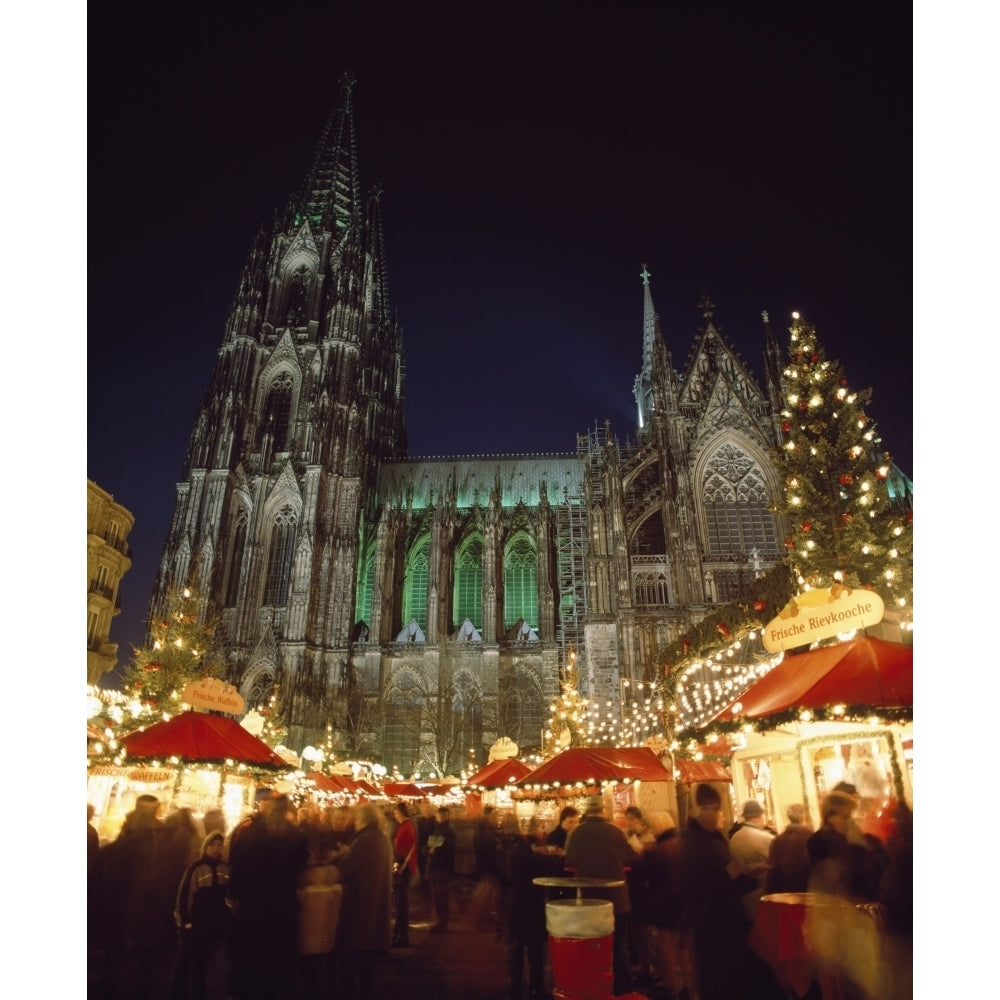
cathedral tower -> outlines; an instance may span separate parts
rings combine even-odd
[[[243,270],[209,386],[198,408],[153,596],[152,613],[164,606],[169,587],[192,582],[220,617],[231,677],[252,704],[266,700],[279,676],[286,678],[286,695],[308,703],[339,669],[351,638],[358,543],[363,511],[373,509],[376,475],[382,462],[406,454],[401,334],[389,307],[378,190],[363,195],[359,178],[351,78],[346,75],[300,191],[257,237]]]

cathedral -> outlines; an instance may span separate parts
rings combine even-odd
[[[258,235],[244,267],[207,390],[198,407],[150,608],[158,618],[172,589],[191,584],[203,595],[229,674],[250,707],[267,703],[276,685],[291,747],[332,739],[338,756],[372,758],[405,775],[458,773],[470,760],[481,765],[495,740],[508,736],[524,755],[540,748],[550,707],[571,662],[581,694],[619,713],[627,687],[655,681],[658,652],[784,557],[782,524],[772,510],[782,486],[774,462],[780,443],[780,352],[764,313],[761,332],[765,385],[759,385],[716,326],[710,301],[685,366],[679,370],[660,332],[647,268],[640,271],[644,326],[636,330],[635,429],[628,442],[617,440],[607,424],[577,435],[565,453],[423,458],[408,455],[402,337],[388,302],[379,190],[364,192],[360,184],[350,77],[345,77],[301,189]]]

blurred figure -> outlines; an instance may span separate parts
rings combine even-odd
[[[418,868],[417,847],[417,832],[406,803],[400,801],[393,806],[393,815],[397,825],[393,842],[393,849],[396,871],[393,882],[393,896],[395,913],[392,938],[392,947],[409,947],[409,891],[412,878]]]
[[[764,884],[768,869],[770,850],[775,835],[767,828],[763,807],[755,798],[744,803],[741,814],[742,822],[729,841],[731,855],[740,859],[744,865],[744,874],[757,882],[754,887],[743,895],[744,916],[749,928],[754,919],[759,901],[764,892]]]
[[[495,807],[486,806],[474,829],[475,875],[477,884],[473,897],[473,910],[477,928],[498,930],[497,904],[500,884],[502,860],[500,832],[496,824]]]
[[[348,806],[338,806],[329,811],[329,828],[325,833],[328,844],[335,854],[348,845],[353,837],[355,832],[354,824],[352,820],[351,811]]]
[[[655,841],[655,837],[639,806],[631,805],[625,811],[624,816],[626,823],[626,837],[636,854],[640,854]]]
[[[623,831],[605,818],[603,799],[596,795],[589,799],[580,823],[568,839],[564,861],[566,867],[575,869],[576,876],[625,881],[625,867],[633,862],[635,854],[628,842]],[[614,952],[613,956],[614,994],[630,993],[632,988],[628,948],[629,919],[631,904],[627,884],[619,888],[588,890],[588,895],[612,901],[614,909]]]
[[[377,952],[387,950],[391,944],[391,889],[393,848],[385,832],[385,818],[379,808],[371,803],[364,803],[357,807],[355,818],[356,832],[347,849],[336,862],[344,888],[344,895],[337,943],[340,977],[340,996],[361,1000],[374,1000],[375,965]]]
[[[206,835],[200,856],[186,870],[179,884],[175,901],[174,917],[179,933],[179,947],[175,965],[171,993],[172,1000],[204,1000],[206,993],[206,981],[209,962],[217,951],[229,943],[230,917],[226,899],[229,879],[228,865],[222,860],[224,837],[218,830]]]
[[[451,882],[454,871],[455,855],[455,835],[450,823],[450,809],[444,807],[437,809],[437,819],[427,842],[428,857],[427,869],[431,892],[431,899],[436,922],[431,928],[431,933],[443,933],[448,931]]]
[[[801,803],[788,806],[786,813],[789,823],[781,833],[771,841],[768,862],[769,866],[765,880],[765,894],[785,892],[805,892],[808,888],[810,864],[806,843],[813,831],[805,821],[805,808]]]
[[[857,805],[855,797],[846,792],[834,791],[824,796],[820,807],[822,823],[818,830],[810,835],[806,843],[810,864],[809,890],[855,899],[876,900],[881,872],[875,873],[876,868],[884,869],[886,865],[881,863],[881,853],[876,838],[867,839],[852,818]],[[877,851],[879,856],[872,858]]]
[[[631,964],[639,969],[634,984],[641,987],[648,984],[654,979],[645,926],[637,919],[633,910],[632,917],[629,922],[629,954]],[[641,809],[635,805],[631,805],[626,808],[624,815],[626,839],[638,857],[648,847],[653,844],[655,837]],[[635,900],[632,891],[634,870],[629,875],[630,897],[634,908]]]
[[[556,847],[562,851],[565,847],[566,841],[570,833],[576,828],[580,821],[580,811],[573,806],[569,805],[561,810],[556,827],[546,836],[545,841],[547,845]]]
[[[332,852],[323,839],[321,829],[315,829],[307,839],[308,861],[295,883],[299,906],[297,918],[297,962],[298,1000],[311,1000],[320,995],[321,989],[332,993],[334,983],[332,950],[334,948],[342,898],[338,883],[341,876],[332,862]],[[327,982],[320,983],[324,966],[327,970]]]
[[[270,1000],[287,992],[287,978],[291,976],[297,952],[297,919],[299,906],[296,891],[296,881],[306,865],[308,857],[306,838],[289,819],[290,801],[286,795],[278,795],[262,802],[262,810],[234,833],[230,847],[230,900],[235,918],[232,992],[240,1000]]]
[[[94,805],[87,803],[87,870],[89,875],[92,870],[100,849],[100,840],[98,832],[92,823],[95,813]]]
[[[168,865],[168,832],[158,817],[160,802],[154,795],[142,794],[137,798],[135,807],[126,817],[118,837],[100,851],[98,862],[101,883],[100,906],[105,949],[104,981],[101,986],[102,995],[115,996],[119,992],[126,964],[134,967],[133,990],[137,996],[147,995],[157,965],[166,965],[174,946],[173,903],[179,876],[172,883]]]
[[[547,935],[545,913],[545,889],[532,883],[535,877],[548,874],[544,856],[533,849],[534,839],[531,833],[522,834],[517,820],[512,814],[504,818],[501,835],[510,860],[511,882],[507,919],[510,986],[510,1000],[523,1000],[524,959],[527,955],[530,1000],[542,1000],[548,996],[545,989],[544,972]]]
[[[748,972],[746,933],[742,895],[756,888],[756,881],[744,874],[744,864],[740,859],[732,857],[727,839],[720,828],[722,820],[721,795],[712,785],[698,784],[695,795],[695,811],[682,835],[680,851],[683,893],[693,932],[700,1000],[728,1000],[733,997],[755,995],[747,992]]]
[[[633,914],[646,932],[651,965],[660,990],[657,995],[670,1000],[681,997],[692,1000],[696,994],[696,980],[693,938],[687,917],[682,889],[680,853],[681,842],[674,818],[668,811],[656,811],[647,818],[655,840],[636,860],[632,868],[630,886],[634,884],[635,892],[631,891]]]
[[[225,835],[227,833],[225,815],[221,809],[216,808],[205,811],[202,823],[206,836],[211,833],[218,831]]]

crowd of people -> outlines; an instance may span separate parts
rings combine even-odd
[[[430,919],[430,933],[447,933],[453,916],[452,887],[456,872],[456,834],[449,809],[423,800],[414,816],[407,803],[297,810],[287,796],[262,794],[253,813],[228,832],[220,813],[208,813],[199,822],[184,808],[160,820],[161,804],[154,796],[140,796],[116,839],[99,848],[87,812],[90,934],[103,945],[99,995],[149,997],[153,970],[173,967],[171,997],[203,999],[212,962],[228,967],[227,996],[240,1000],[293,996],[308,1000],[325,996],[374,1000],[377,956],[392,948],[410,948],[411,906]],[[847,785],[824,796],[815,830],[801,805],[789,806],[783,830],[774,829],[757,799],[744,803],[736,823],[727,832],[719,788],[704,783],[696,789],[683,827],[669,811],[644,812],[636,806],[610,817],[600,796],[563,808],[552,831],[487,807],[472,830],[475,888],[471,910],[476,928],[506,938],[511,1000],[548,999],[545,902],[560,893],[535,884],[539,876],[570,875],[622,883],[588,893],[611,901],[614,914],[610,992],[617,996],[638,992],[655,1000],[715,1000],[737,996],[782,1000],[786,993],[747,943],[762,895],[811,891],[865,903],[887,946],[886,959],[905,967],[912,938],[912,814],[902,807],[886,840],[862,832],[854,818],[859,800]],[[873,1000],[874,980],[840,970],[843,997]],[[908,967],[892,980],[905,983]]]

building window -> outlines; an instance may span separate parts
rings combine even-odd
[[[462,674],[456,679],[454,694],[452,701],[454,736],[452,744],[456,749],[455,755],[448,762],[449,771],[459,770],[464,764],[470,750],[474,750],[476,755],[475,759],[483,761],[485,749],[483,743],[482,701],[475,684],[468,675]]]
[[[106,538],[109,545],[116,548],[118,547],[119,531],[120,531],[118,523],[112,520],[113,521],[109,521]]]
[[[92,611],[88,611],[87,626],[87,642],[88,646],[92,646],[97,636],[99,617],[97,612]]]
[[[244,509],[239,516],[234,533],[231,558],[225,599],[224,603],[226,607],[232,607],[236,605],[240,588],[243,560],[245,551],[248,523],[247,513]]]
[[[307,321],[307,314],[308,296],[311,283],[311,271],[308,265],[302,263],[292,275],[289,284],[288,296],[287,323],[288,327],[303,327]]]
[[[777,534],[774,517],[770,512],[771,500],[764,475],[758,462],[733,445],[725,445],[717,451],[708,464],[703,478],[702,495],[710,557],[746,556],[755,548],[764,553],[777,554]]]
[[[266,575],[264,605],[275,607],[284,606],[287,600],[294,549],[296,526],[296,515],[291,505],[284,505],[276,518],[272,529]]]
[[[524,534],[515,537],[505,550],[504,571],[505,629],[508,629],[521,618],[533,628],[538,628],[537,557],[534,545]]]
[[[518,745],[520,756],[541,749],[543,730],[546,722],[540,688],[534,678],[520,672],[517,677],[507,676],[501,678],[499,685],[499,725],[500,735],[509,737]]]
[[[415,620],[423,631],[427,629],[427,606],[429,583],[429,538],[425,538],[412,549],[406,566],[403,596],[403,625]]]
[[[483,580],[482,559],[483,544],[479,536],[472,537],[461,547],[456,562],[455,570],[453,619],[457,626],[467,618],[477,627],[481,627],[483,610],[482,599],[482,584]]]
[[[263,431],[271,436],[275,451],[284,451],[288,436],[293,385],[291,374],[286,370],[280,373],[271,384],[268,394],[263,417]]]
[[[361,565],[361,577],[358,582],[355,615],[355,621],[363,621],[370,624],[373,620],[372,610],[375,568],[375,551],[373,546],[367,557]]]
[[[404,674],[393,679],[393,685],[386,702],[383,747],[383,762],[387,768],[398,768],[401,773],[407,776],[411,775],[419,763],[414,753],[420,742],[423,694],[420,688],[412,678]]]

